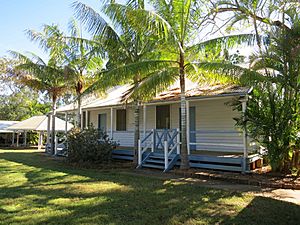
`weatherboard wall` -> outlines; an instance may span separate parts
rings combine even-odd
[[[232,99],[228,98],[221,98],[212,100],[190,101],[189,103],[190,107],[195,107],[196,137],[196,142],[199,143],[195,149],[200,150],[231,152],[236,152],[243,153],[243,140],[241,131],[236,128],[234,118],[240,116],[240,112],[234,111],[227,103]],[[113,139],[119,141],[120,146],[131,147],[133,146],[134,129],[134,109],[131,107],[126,107],[126,131],[116,131],[116,108],[113,109]],[[111,135],[111,109],[105,109],[89,110],[91,118],[90,119],[91,123],[96,127],[98,126],[98,113],[107,113],[107,118],[106,125],[108,134]],[[146,105],[146,130],[149,131],[156,128],[156,105]],[[179,128],[179,113],[180,103],[170,104],[170,128],[172,129]],[[140,123],[141,137],[143,137],[144,123],[144,118],[143,107],[140,108]],[[217,145],[213,145],[214,142]]]

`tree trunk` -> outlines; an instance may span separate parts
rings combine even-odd
[[[187,120],[186,107],[185,88],[185,80],[184,61],[184,54],[181,50],[180,55],[180,72],[180,81],[181,97],[180,99],[181,111],[181,153],[180,151],[181,160],[180,169],[185,170],[189,169],[188,149],[187,146],[187,124],[186,126]]]
[[[51,137],[51,155],[54,155],[55,151],[55,123],[56,113],[56,109],[57,97],[55,96],[53,96],[52,101],[53,101],[52,104],[52,120]]]
[[[134,134],[134,156],[133,161],[135,168],[138,164],[138,141],[140,138],[139,120],[139,116],[140,112],[139,107],[139,103],[136,99],[136,101],[134,101],[134,108],[135,106],[134,113],[134,121],[135,125]]]
[[[77,105],[77,112],[76,119],[77,117],[76,122],[76,127],[80,129],[81,127],[81,96],[82,95],[78,94]]]
[[[83,77],[83,72],[81,69],[79,72],[79,77],[75,87],[76,91],[77,99],[77,104],[76,127],[80,129],[81,129],[81,99],[84,86]]]

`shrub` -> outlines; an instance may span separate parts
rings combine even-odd
[[[111,140],[105,132],[98,130],[93,127],[88,127],[90,128],[82,130],[78,129],[72,129],[68,134],[67,142],[68,148],[68,159],[70,162],[81,163],[106,163],[110,162],[112,150],[117,146],[117,143]]]
[[[295,109],[298,100],[286,94],[287,89],[277,84],[277,85],[270,82],[260,82],[259,84],[255,85],[249,101],[245,117],[245,122],[243,121],[243,117],[237,118],[237,125],[243,128],[246,128],[249,136],[261,146],[267,149],[267,159],[271,166],[273,171],[288,172],[292,167],[291,161],[293,156],[294,149],[299,149],[300,143],[298,139],[299,115]],[[234,106],[241,105],[238,101],[233,104]],[[240,106],[235,108],[240,110]]]
[[[38,143],[39,138],[39,134],[31,131],[27,133],[27,143],[31,145],[37,145]]]

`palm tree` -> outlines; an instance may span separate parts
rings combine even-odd
[[[98,42],[91,40],[84,39],[82,35],[82,31],[74,19],[70,21],[69,26],[70,36],[66,37],[66,47],[64,50],[65,54],[66,66],[69,76],[74,82],[75,89],[77,102],[77,126],[81,128],[81,112],[80,114],[81,106],[82,94],[85,89],[93,82],[94,78],[94,72],[102,69],[103,67],[102,50],[101,46]]]
[[[63,68],[57,64],[56,60],[52,58],[49,59],[48,63],[44,62],[40,57],[32,53],[28,56],[22,54],[14,51],[10,51],[11,55],[18,61],[18,64],[14,66],[12,75],[13,74],[18,82],[22,83],[35,90],[48,93],[49,97],[52,101],[52,115],[51,148],[51,154],[54,154],[54,148],[55,144],[54,140],[55,134],[55,122],[57,103],[58,99],[68,90],[68,86],[66,82],[66,79]]]
[[[69,23],[69,35],[64,34],[58,27],[57,25],[44,25],[42,33],[31,30],[27,31],[28,36],[34,41],[38,42],[42,48],[43,48],[48,52],[50,48],[50,54],[57,59],[64,65],[65,73],[76,94],[77,106],[77,111],[76,122],[77,127],[81,128],[81,108],[82,94],[84,90],[94,79],[93,72],[102,69],[103,61],[101,57],[101,51],[99,43],[92,40],[84,39],[80,27],[73,18]]]

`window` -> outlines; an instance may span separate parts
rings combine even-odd
[[[86,113],[85,110],[82,114],[83,118],[82,125],[83,128],[86,128]]]
[[[106,131],[106,120],[107,122],[106,118],[106,114],[104,113],[100,114],[98,114],[98,129],[103,130],[101,131]]]
[[[91,115],[90,111],[88,111],[87,118],[88,122],[87,120],[88,124],[87,125],[88,127],[91,126],[91,121],[90,123]]]
[[[156,129],[170,129],[170,106],[168,105],[164,105],[160,106],[156,106]]]
[[[118,109],[120,110],[116,110],[116,130],[119,131],[126,131],[126,109]]]

